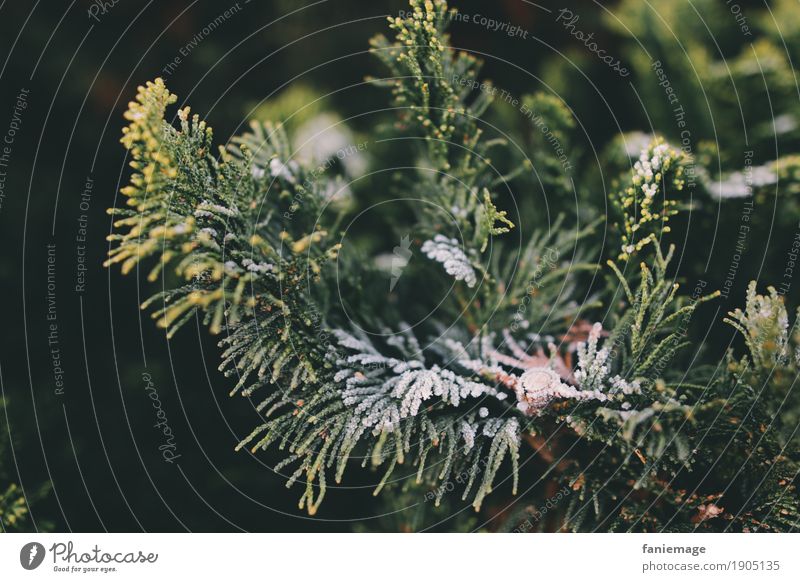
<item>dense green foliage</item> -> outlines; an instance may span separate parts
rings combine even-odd
[[[123,143],[130,153],[134,176],[123,192],[130,208],[112,210],[117,219],[108,264],[120,264],[124,273],[138,268],[165,288],[143,304],[170,336],[197,316],[221,337],[222,369],[231,379],[230,392],[252,398],[263,419],[239,445],[256,451],[274,446],[284,451],[290,484],[302,484],[300,506],[315,514],[331,481],[342,482],[356,460],[381,472],[376,491],[398,508],[406,495],[433,495],[419,511],[430,511],[457,495],[482,512],[493,494],[507,499],[489,510],[509,529],[620,530],[789,530],[799,519],[797,434],[798,400],[794,388],[800,364],[800,329],[774,288],[761,296],[753,283],[742,308],[727,318],[746,341],[719,363],[697,351],[702,339],[690,333],[692,316],[720,294],[705,282],[678,280],[674,266],[678,238],[669,229],[696,197],[710,204],[716,184],[732,188],[734,155],[720,153],[726,168],[713,170],[710,144],[696,150],[670,145],[671,119],[630,152],[635,135],[608,145],[604,157],[615,183],[609,197],[584,196],[579,215],[564,214],[548,222],[528,191],[534,178],[554,197],[568,193],[563,154],[575,126],[569,109],[553,95],[528,95],[507,137],[521,132],[530,138],[510,141],[483,120],[493,112],[492,91],[474,88],[481,62],[451,48],[445,30],[450,14],[444,1],[412,1],[408,17],[389,19],[396,38],[376,37],[371,47],[388,72],[374,83],[389,90],[392,120],[379,130],[415,146],[390,155],[409,158],[415,170],[398,173],[391,195],[405,205],[392,224],[407,255],[387,269],[372,250],[343,235],[345,221],[364,209],[364,194],[341,185],[356,170],[330,162],[336,152],[298,156],[304,144],[290,123],[254,121],[250,132],[215,150],[211,129],[187,108],[179,110],[177,126],[168,120],[168,106],[176,101],[160,78],[142,87],[128,111]],[[763,162],[761,188],[743,194],[758,197],[794,166],[792,159]],[[573,166],[570,179],[586,192],[602,192],[595,172]],[[650,38],[635,26],[648,18],[632,7],[626,29]],[[399,280],[387,304],[374,299],[392,277]],[[394,167],[397,161],[368,152],[371,168]],[[557,491],[559,501],[546,520],[536,516]],[[715,70],[700,46],[692,48],[695,62]],[[793,175],[781,196],[797,196]],[[636,64],[635,74],[649,74],[650,63]],[[749,53],[738,67],[746,78]],[[786,79],[776,63],[776,84]]]

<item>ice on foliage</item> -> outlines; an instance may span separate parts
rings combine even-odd
[[[242,265],[249,271],[254,273],[258,273],[262,274],[272,272],[276,269],[274,264],[263,262],[256,262],[251,259],[247,258],[242,261]]]
[[[636,131],[625,134],[623,143],[625,152],[630,158],[637,158],[648,146],[653,141],[654,135]]]

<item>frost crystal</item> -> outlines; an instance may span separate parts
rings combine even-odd
[[[411,370],[402,373],[391,394],[394,398],[401,398],[400,415],[402,419],[408,416],[416,416],[422,403],[428,400],[433,396],[437,396],[456,408],[464,398],[494,393],[494,389],[481,383],[471,381],[457,375],[450,370],[443,369],[435,365],[430,369],[426,370]]]
[[[624,213],[621,251],[620,259],[628,260],[633,254],[657,239],[661,232],[669,232],[669,227],[664,224],[677,212],[675,208],[676,200],[668,199],[668,195],[682,189],[684,185],[684,170],[681,164],[685,159],[682,152],[671,147],[657,137],[650,145],[642,150],[638,160],[634,163],[632,175],[632,184],[620,194],[617,201]],[[653,225],[661,225],[654,231]]]
[[[457,280],[462,280],[466,283],[468,287],[473,287],[477,282],[476,274],[469,260],[456,239],[451,239],[441,235],[436,235],[433,240],[426,240],[423,244],[421,249],[429,258],[438,262],[442,263],[447,273],[451,275]]]
[[[360,420],[351,426],[354,435],[358,430],[371,429],[376,432],[396,430],[403,419],[417,416],[427,404],[458,407],[465,399],[492,396],[502,400],[505,395],[495,388],[436,365],[428,367],[423,361],[412,358],[405,360],[385,356],[379,353],[366,336],[358,337],[341,330],[336,330],[339,346],[355,353],[337,360],[337,365],[341,369],[334,375],[334,381],[343,384],[341,391],[344,403],[353,408]],[[388,343],[406,353],[419,353],[419,346],[413,337],[395,336]],[[465,439],[475,435],[473,431],[465,431]]]

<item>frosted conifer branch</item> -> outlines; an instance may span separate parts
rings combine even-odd
[[[471,263],[456,239],[451,239],[442,235],[437,235],[431,240],[427,240],[423,243],[421,251],[431,259],[441,263],[444,267],[446,272],[452,276],[458,281],[464,281],[468,287],[474,287],[477,281],[476,273]]]

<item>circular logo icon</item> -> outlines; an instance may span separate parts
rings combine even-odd
[[[45,549],[43,545],[37,542],[30,542],[23,546],[20,552],[20,562],[23,568],[27,570],[32,570],[41,565],[45,557]]]

